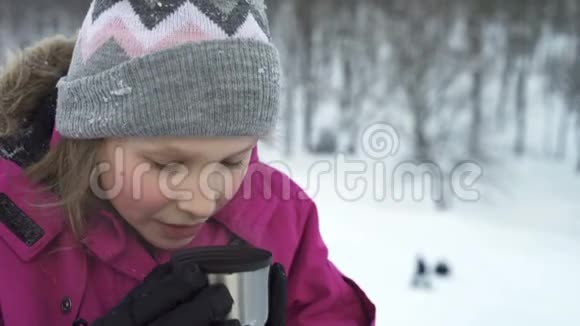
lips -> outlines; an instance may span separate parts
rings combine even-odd
[[[160,228],[162,232],[166,237],[174,239],[180,239],[189,238],[195,236],[203,226],[203,223],[199,223],[194,225],[182,225],[170,224],[159,222]]]

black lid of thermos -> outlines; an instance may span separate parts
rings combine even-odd
[[[224,274],[246,272],[256,271],[267,267],[272,264],[272,256],[271,252],[261,249],[252,247],[224,246],[212,246],[208,247],[203,247],[180,250],[174,253],[172,257],[173,262],[179,264],[197,264],[205,273],[212,274]]]

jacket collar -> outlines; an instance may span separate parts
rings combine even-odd
[[[287,185],[283,174],[276,170],[260,162],[258,158],[257,148],[254,148],[253,157],[247,173],[238,191],[225,205],[211,217],[223,225],[233,233],[252,244],[261,243],[261,237],[267,235],[265,231],[273,216],[273,212],[283,198],[278,197],[279,189],[274,189],[277,187]]]
[[[55,202],[57,198],[51,193],[39,188],[39,186],[31,184],[28,178],[20,167],[13,162],[5,160],[0,160],[0,170],[2,174],[0,178],[0,191],[13,208],[11,212],[7,212],[7,207],[3,207],[4,210],[0,214],[15,214],[19,212],[24,215],[14,216],[3,215],[3,219],[19,217],[19,221],[10,222],[5,219],[0,226],[0,235],[19,257],[25,261],[31,260],[39,253],[63,230],[65,223],[63,211],[57,207],[39,207],[39,204]],[[25,242],[20,235],[28,235],[36,229],[40,229],[33,238]],[[27,220],[25,224],[23,219]]]

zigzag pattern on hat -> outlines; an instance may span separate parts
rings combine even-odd
[[[136,57],[180,45],[185,43],[233,38],[248,38],[266,42],[270,42],[270,36],[265,18],[249,0],[230,1],[220,0],[160,0],[156,1],[148,0],[95,0],[92,4],[83,25],[80,36],[82,60],[86,62],[103,44],[112,39],[126,52],[129,57]]]

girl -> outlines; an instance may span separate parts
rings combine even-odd
[[[207,325],[221,319],[231,306],[231,295],[222,288],[208,286],[198,271],[184,276],[167,267],[174,250],[213,245],[248,245],[272,251],[280,280],[287,276],[286,325],[373,325],[375,308],[358,286],[344,275],[328,260],[328,251],[320,235],[316,206],[288,176],[259,161],[256,143],[267,139],[274,129],[278,114],[280,68],[278,52],[271,42],[264,6],[260,1],[210,0],[93,0],[77,38],[51,37],[22,52],[5,66],[0,77],[0,260],[0,325]]]

